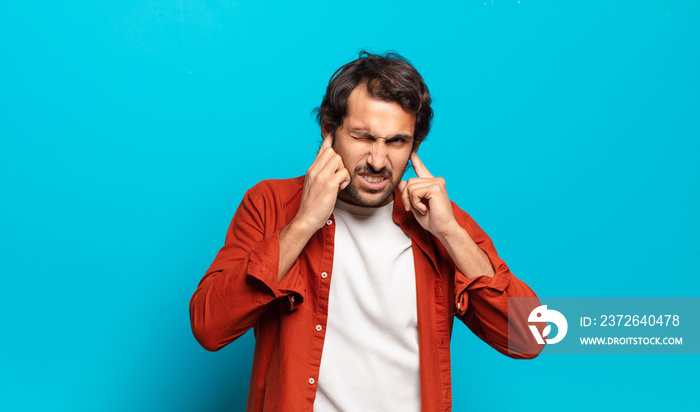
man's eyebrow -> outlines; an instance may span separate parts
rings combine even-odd
[[[366,131],[362,130],[350,130],[349,133],[353,135],[360,135],[358,136],[374,139],[380,139],[389,140],[399,138],[409,140],[413,139],[413,136],[408,134],[402,133],[397,134],[393,136],[385,138],[379,138]]]

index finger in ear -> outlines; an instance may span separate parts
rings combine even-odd
[[[316,159],[318,159],[325,149],[333,147],[332,146],[333,138],[330,132],[324,138],[321,146],[317,154]]]
[[[428,170],[418,156],[416,152],[412,152],[410,159],[417,176],[423,178],[432,178],[433,176]]]
[[[324,138],[321,148],[322,149],[332,147],[333,137],[331,133],[328,133]]]

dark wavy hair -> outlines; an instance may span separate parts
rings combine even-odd
[[[359,54],[358,59],[346,64],[337,70],[330,78],[325,95],[320,106],[314,110],[319,125],[327,124],[333,134],[342,123],[347,114],[348,100],[350,94],[359,84],[366,83],[369,95],[381,100],[398,103],[403,109],[416,117],[414,136],[414,148],[426,138],[429,131],[433,116],[429,91],[422,77],[408,60],[395,52],[390,52],[380,55],[375,55],[363,50]]]

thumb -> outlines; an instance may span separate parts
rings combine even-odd
[[[339,191],[341,191],[345,189],[351,182],[351,178],[349,173],[347,169],[343,167],[342,167],[336,172],[336,176],[341,179],[343,179],[338,182],[339,186]]]
[[[401,180],[398,185],[398,189],[402,196],[401,196],[405,211],[409,211],[410,209],[410,203],[406,192],[405,191],[407,185],[407,181]]]
[[[351,182],[351,177],[350,179],[349,174],[341,183],[339,187],[340,191],[344,190]]]

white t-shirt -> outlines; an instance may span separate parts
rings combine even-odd
[[[331,278],[327,327],[314,406],[314,411],[420,411],[420,389],[415,270],[410,239],[392,219],[393,203],[377,208],[355,206],[338,200],[333,213],[335,218],[335,251]]]

